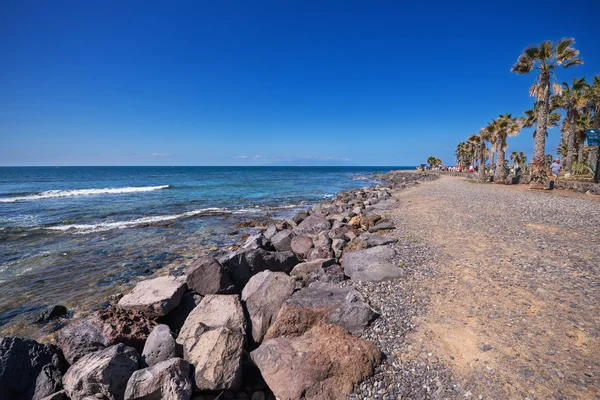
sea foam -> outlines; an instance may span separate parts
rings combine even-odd
[[[162,185],[160,186],[136,187],[108,188],[94,189],[57,190],[52,190],[26,196],[16,197],[0,198],[0,203],[6,203],[22,201],[30,201],[55,198],[68,197],[113,194],[135,193],[142,192],[147,192],[169,188],[169,185]]]
[[[202,215],[219,214],[228,213],[227,209],[219,208],[205,208],[182,213],[169,215],[144,217],[126,221],[106,222],[95,224],[75,224],[52,226],[48,227],[45,229],[61,231],[72,231],[75,233],[89,233],[106,231],[116,229],[120,229],[129,228],[137,226],[163,222]]]

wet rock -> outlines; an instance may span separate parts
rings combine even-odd
[[[359,292],[352,288],[343,288],[331,283],[314,282],[308,287],[293,294],[283,305],[279,312],[275,321],[266,334],[265,339],[273,338],[281,336],[299,336],[314,326],[325,323],[340,325],[353,333],[360,333],[378,316],[363,300]]]
[[[71,399],[79,399],[94,396],[99,393],[109,400],[123,400],[127,383],[132,374],[138,369],[138,355],[134,348],[122,344],[118,344],[100,351],[84,356],[69,368],[63,379],[64,390]]]
[[[169,311],[173,310],[179,303],[183,294],[186,290],[185,277],[162,276],[156,278],[142,281],[137,284],[131,292],[122,297],[118,304],[122,308],[130,310],[136,310],[141,312],[150,317],[157,317],[166,315]]]
[[[212,329],[200,323],[194,326],[192,331],[188,331],[186,337],[182,342],[184,351],[184,358],[193,365],[193,382],[196,390],[237,390],[241,384],[242,356],[245,336],[237,330],[233,330],[223,326]]]
[[[60,317],[66,315],[67,315],[68,311],[66,307],[61,305],[54,305],[48,307],[40,313],[35,322],[38,323],[44,323]]]
[[[147,339],[140,360],[140,366],[145,367],[152,366],[160,362],[176,357],[176,344],[171,334],[170,329],[167,325],[161,324],[156,326]]]
[[[318,234],[319,232],[327,230],[331,228],[329,221],[325,218],[314,215],[310,215],[299,224],[293,231],[297,234]]]
[[[56,333],[56,341],[68,362],[72,364],[85,355],[105,348],[117,343],[123,343],[141,352],[148,336],[156,324],[137,311],[132,311],[115,308],[110,308],[97,312],[70,324]]]
[[[310,251],[313,246],[313,240],[308,236],[303,235],[301,236],[294,236],[291,241],[291,249],[294,253],[298,255],[304,259],[306,259]]]
[[[284,399],[316,398],[321,399],[346,399],[346,394],[350,392],[355,384],[371,374],[380,360],[380,352],[374,344],[351,336],[343,328],[332,325],[323,325],[313,328],[302,336],[291,338],[278,338],[265,341],[260,347],[251,353],[252,360],[256,363],[269,387],[277,398]]]
[[[192,389],[192,384],[190,378],[190,367],[188,362],[180,358],[172,358],[160,362],[148,368],[142,369],[134,372],[127,383],[124,400],[160,400],[164,399],[175,400],[187,400],[191,397]]]
[[[190,338],[194,338],[196,334],[195,331],[197,326],[202,325],[212,328],[225,326],[235,331],[245,335],[247,327],[243,309],[238,295],[207,295],[200,303],[190,314],[184,324],[177,339],[177,343],[184,344],[184,342]]]
[[[286,229],[275,234],[271,239],[271,241],[275,249],[280,252],[292,251],[291,245],[292,237],[292,230]]]
[[[349,276],[352,280],[363,281],[380,281],[401,278],[404,274],[403,269],[396,265],[395,256],[395,252],[392,248],[384,246],[371,247],[372,248],[345,253],[341,264],[344,270],[345,275]]]
[[[229,277],[225,272],[219,262],[214,257],[203,257],[196,260],[185,269],[186,280],[188,289],[193,291],[201,295],[213,294],[232,293],[236,290]]]
[[[40,399],[56,392],[61,389],[61,381],[66,367],[66,363],[60,351],[55,345],[41,344],[33,340],[14,337],[0,337],[0,400],[21,400]]]
[[[252,340],[256,343],[260,343],[265,334],[275,318],[284,301],[292,295],[295,286],[294,280],[284,273],[280,272],[263,271],[252,277],[242,292],[242,299],[245,303],[249,315],[251,328],[251,334]]]

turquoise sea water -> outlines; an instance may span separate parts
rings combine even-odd
[[[99,306],[104,299],[139,275],[147,275],[166,265],[174,265],[201,252],[205,247],[231,245],[239,240],[239,234],[232,234],[236,223],[248,218],[268,214],[278,217],[288,216],[322,199],[334,196],[339,191],[371,184],[377,181],[373,175],[404,167],[60,167],[0,168],[0,330],[11,333],[31,333],[23,329],[40,308],[48,304],[62,303],[72,310],[88,309]]]

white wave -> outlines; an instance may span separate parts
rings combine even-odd
[[[178,214],[158,216],[146,217],[126,221],[110,222],[106,222],[95,224],[73,224],[48,227],[46,229],[62,231],[73,231],[76,233],[87,233],[107,231],[109,230],[129,228],[141,225],[163,222],[200,215],[225,213],[227,210],[220,208],[205,208]]]
[[[106,188],[96,189],[55,190],[52,190],[26,196],[18,197],[0,198],[0,203],[5,203],[21,201],[29,201],[54,198],[66,197],[83,196],[107,194],[119,194],[130,193],[147,192],[169,188],[169,185],[163,185],[159,186],[139,187]]]

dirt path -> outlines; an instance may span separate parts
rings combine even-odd
[[[438,274],[424,283],[429,299],[428,312],[407,340],[425,348],[447,365],[466,397],[503,399],[510,398],[550,399],[575,398],[587,399],[600,398],[600,200],[586,196],[532,191],[522,186],[479,185],[457,177],[444,177],[401,193],[399,206],[394,213],[394,220],[400,231],[407,232],[428,244],[434,250]]]

